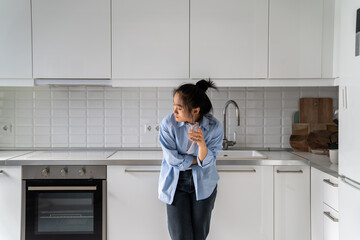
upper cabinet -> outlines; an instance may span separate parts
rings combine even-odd
[[[11,78],[32,78],[31,32],[31,20],[30,1],[26,0],[1,0],[0,3],[0,79],[5,77],[11,86]]]
[[[32,0],[32,7],[33,33],[33,54],[34,78],[111,78],[111,53],[110,0]]]
[[[112,62],[113,78],[128,79],[138,79],[151,78],[160,79],[164,78],[181,79],[185,79],[189,78],[189,0],[183,0],[171,1],[167,0],[112,0]]]
[[[322,78],[322,41],[323,7],[323,0],[270,0],[269,23],[269,78]]]
[[[268,0],[190,0],[190,74],[191,78],[202,78],[206,77],[217,78],[267,78],[268,28]]]

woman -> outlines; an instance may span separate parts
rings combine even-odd
[[[205,240],[209,232],[211,213],[214,206],[217,190],[217,184],[219,177],[216,168],[216,158],[222,147],[223,132],[221,123],[209,113],[212,109],[212,104],[206,94],[206,89],[211,88],[217,89],[211,81],[200,80],[195,84],[185,84],[175,89],[173,94],[174,108],[173,113],[165,117],[160,124],[160,140],[163,151],[163,158],[159,180],[159,199],[167,204],[167,210],[168,228],[172,240]]]

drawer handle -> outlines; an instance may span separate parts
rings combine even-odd
[[[125,169],[125,172],[130,173],[159,173],[160,171],[161,170],[147,169]]]
[[[301,170],[293,170],[295,171],[287,170],[277,170],[277,173],[301,173],[302,175],[303,171]]]
[[[3,173],[3,170],[0,170],[0,173]]]
[[[329,213],[331,212],[328,212],[324,211],[324,213],[323,211],[324,215],[331,219],[333,222],[338,222],[339,220],[339,219],[334,217]]]
[[[233,172],[248,173],[256,173],[256,170],[255,169],[247,170],[240,170],[242,169],[237,170],[231,169],[233,170],[229,169],[229,170],[224,169],[222,170],[218,170],[218,172]]]
[[[338,184],[336,183],[331,182],[330,179],[323,179],[324,182],[332,186],[333,187],[338,187]]]

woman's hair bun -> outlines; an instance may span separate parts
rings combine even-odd
[[[207,80],[203,79],[199,81],[196,84],[197,87],[201,89],[205,92],[206,92],[208,88],[212,88],[217,89],[217,88],[213,82],[209,79]]]

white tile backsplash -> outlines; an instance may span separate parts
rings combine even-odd
[[[24,147],[28,148],[47,147],[159,147],[158,132],[155,128],[165,116],[173,111],[173,88],[120,88],[83,86],[73,87],[56,87],[40,86],[33,88],[0,88],[0,122],[11,122],[13,126],[13,133],[9,135],[0,135],[0,147]],[[218,91],[210,89],[208,93],[213,105],[213,114],[222,122],[222,111],[227,100],[232,99],[237,103],[240,109],[241,125],[237,126],[234,107],[230,105],[228,109],[227,135],[229,140],[233,140],[233,132],[237,133],[236,139],[238,146],[247,147],[259,147],[290,148],[289,141],[294,112],[298,110],[298,101],[300,97],[328,97],[333,98],[334,109],[338,108],[338,87],[294,87],[258,88],[234,87],[230,88],[222,87]],[[153,127],[151,132],[145,131],[145,124],[149,124]]]

